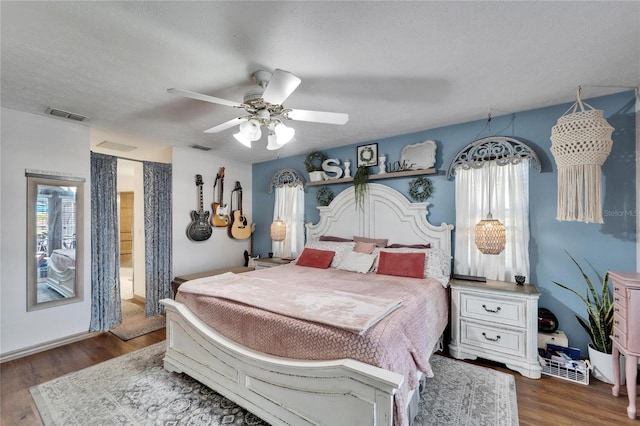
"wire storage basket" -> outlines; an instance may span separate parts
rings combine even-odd
[[[539,362],[542,368],[542,374],[560,378],[566,380],[586,385],[589,385],[589,373],[592,367],[588,360],[570,361],[559,361],[543,357],[538,355]]]

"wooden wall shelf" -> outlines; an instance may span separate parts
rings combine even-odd
[[[433,168],[427,169],[413,170],[409,170],[394,172],[390,172],[382,174],[373,174],[369,176],[369,181],[376,180],[394,178],[416,176],[420,175],[437,174],[437,169]],[[349,177],[345,178],[331,179],[321,181],[309,182],[306,183],[306,186],[315,186],[335,184],[344,183],[348,183],[353,181],[353,177]]]

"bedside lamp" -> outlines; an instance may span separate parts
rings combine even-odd
[[[280,219],[276,219],[271,225],[270,230],[270,235],[272,240],[278,242],[283,241],[286,237],[286,223]]]

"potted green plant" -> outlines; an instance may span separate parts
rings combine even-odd
[[[579,263],[568,253],[567,253],[580,272],[587,287],[586,295],[560,282],[553,281],[554,284],[575,294],[585,303],[588,319],[576,314],[576,319],[590,337],[589,352],[590,361],[593,367],[593,374],[595,378],[613,384],[612,357],[612,342],[610,338],[613,332],[613,301],[609,283],[608,273],[605,274],[601,284],[596,287]],[[620,368],[625,368],[623,363]]]
[[[367,188],[369,176],[369,168],[366,166],[361,166],[357,168],[357,169],[355,174],[353,178],[355,199],[356,203],[356,207],[364,208],[364,199]]]
[[[320,181],[324,179],[324,174],[322,165],[324,161],[328,159],[327,155],[320,151],[315,150],[308,153],[308,154],[305,160],[305,168],[309,175],[310,181],[314,182],[316,181]]]

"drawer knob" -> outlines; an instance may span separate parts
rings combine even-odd
[[[617,296],[616,298],[615,296],[614,301],[619,302],[620,300]]]
[[[615,319],[614,324],[619,325],[620,323],[617,319],[616,321]]]
[[[621,289],[618,287],[614,287],[615,292],[616,291],[619,291]]]
[[[498,334],[495,338],[491,338],[487,336],[485,332],[482,333],[482,334],[485,339],[491,341],[496,342],[500,340],[501,336],[499,335]]]
[[[496,313],[500,311],[502,309],[499,306],[494,310],[487,308],[487,306],[483,304],[482,306],[487,312]]]

